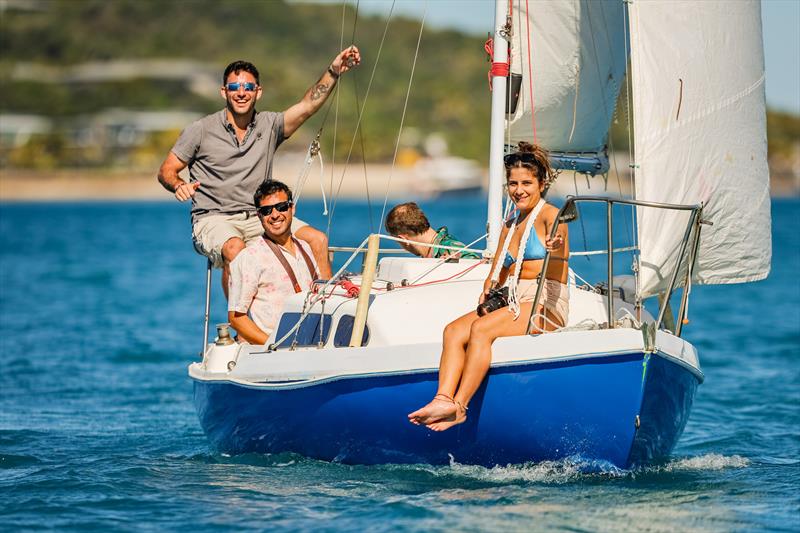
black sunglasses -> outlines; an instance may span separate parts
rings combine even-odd
[[[534,154],[529,152],[515,152],[504,156],[504,163],[506,167],[512,167],[519,163],[528,164],[539,167],[537,162]]]
[[[272,205],[267,205],[258,207],[257,211],[260,216],[267,216],[271,215],[274,208],[279,212],[283,213],[288,211],[293,204],[293,202],[289,201],[285,201]]]

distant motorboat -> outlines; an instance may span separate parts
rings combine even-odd
[[[413,167],[412,193],[425,197],[437,196],[445,194],[457,194],[478,192],[483,189],[486,181],[485,169],[481,168],[476,161],[453,156],[422,157]]]

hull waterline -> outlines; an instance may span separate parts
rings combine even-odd
[[[635,352],[573,359],[494,366],[471,403],[466,422],[440,434],[408,423],[407,414],[428,402],[436,390],[437,375],[435,371],[393,373],[339,377],[307,384],[301,382],[271,383],[269,388],[223,380],[194,380],[194,396],[202,426],[215,450],[230,454],[295,452],[311,458],[357,464],[404,463],[446,464],[450,461],[488,466],[561,459],[572,456],[609,463],[624,468],[654,461],[669,454],[686,424],[700,376],[682,364],[656,353]]]

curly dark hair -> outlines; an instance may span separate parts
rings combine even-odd
[[[548,154],[547,150],[539,146],[523,141],[519,141],[516,154],[531,154],[532,156],[529,160],[517,159],[510,165],[506,164],[506,178],[508,179],[513,168],[527,168],[534,171],[535,175],[543,185],[545,193],[556,179],[557,175],[550,165]]]
[[[242,60],[238,60],[229,64],[225,69],[222,78],[223,87],[227,82],[228,76],[232,73],[238,73],[242,71],[248,72],[254,76],[257,84],[260,85],[260,78],[258,69],[250,62]]]
[[[284,192],[287,196],[289,202],[293,201],[292,191],[285,183],[275,180],[266,180],[260,184],[255,193],[253,198],[256,209],[260,207],[261,200],[266,197],[278,192]]]

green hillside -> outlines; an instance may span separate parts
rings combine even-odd
[[[123,82],[53,84],[11,80],[11,70],[27,62],[61,67],[94,61],[166,58],[200,60],[220,72],[233,59],[248,59],[261,68],[265,94],[260,109],[283,109],[295,101],[320,76],[340,47],[343,9],[340,5],[293,4],[280,1],[231,0],[135,1],[83,0],[54,0],[29,4],[39,9],[8,9],[2,13],[0,32],[0,82],[3,96],[0,111],[51,115],[63,122],[74,116],[94,113],[110,107],[144,110],[185,110],[209,112],[222,107],[221,99],[193,94],[178,80],[135,79]],[[452,152],[485,160],[489,99],[482,39],[449,31],[425,31],[405,125],[425,132],[440,131],[447,137]],[[393,152],[418,35],[419,22],[395,17],[391,22],[371,88],[363,120],[364,142],[368,160],[387,159]],[[347,76],[340,88],[340,152],[346,151],[356,121],[356,85],[360,101],[364,100],[386,21],[361,15],[356,22],[354,8],[349,5],[344,11],[344,43],[349,43],[353,35],[364,59],[355,76]],[[301,132],[310,137],[321,122],[321,113]],[[325,129],[331,132],[334,120],[332,112]]]
[[[385,161],[393,154],[420,25],[419,21],[395,17],[391,22],[368,96],[367,89],[375,66],[386,21],[377,17],[357,15],[353,5],[290,3],[273,0],[3,0],[0,7],[0,112],[51,117],[57,133],[36,137],[9,157],[5,148],[0,155],[0,163],[41,168],[88,165],[102,166],[116,160],[70,149],[69,129],[106,109],[119,108],[141,111],[189,111],[206,114],[222,107],[222,100],[212,91],[191,91],[189,80],[179,76],[155,78],[145,71],[125,79],[52,81],[47,72],[63,72],[72,66],[111,61],[197,62],[215,84],[224,66],[234,59],[248,59],[260,67],[265,93],[259,108],[280,110],[295,102],[321,74],[340,47],[340,41],[356,43],[362,50],[363,64],[339,86],[337,160],[345,156],[350,146],[360,105],[368,98],[362,122],[363,137],[355,139],[353,158],[360,161],[362,149],[368,162]],[[489,65],[483,51],[483,38],[451,31],[425,30],[404,127],[422,134],[440,132],[448,140],[451,153],[487,162],[489,94],[486,75]],[[771,112],[768,117],[770,155],[789,169],[798,139],[799,117]],[[139,149],[146,166],[167,152],[177,132],[171,131],[150,137]],[[628,150],[627,110],[624,104],[616,111],[611,133],[611,147],[616,150]],[[313,118],[292,140],[296,149],[306,145],[323,122],[324,111]],[[327,153],[332,145],[335,113],[328,114],[323,145]]]

